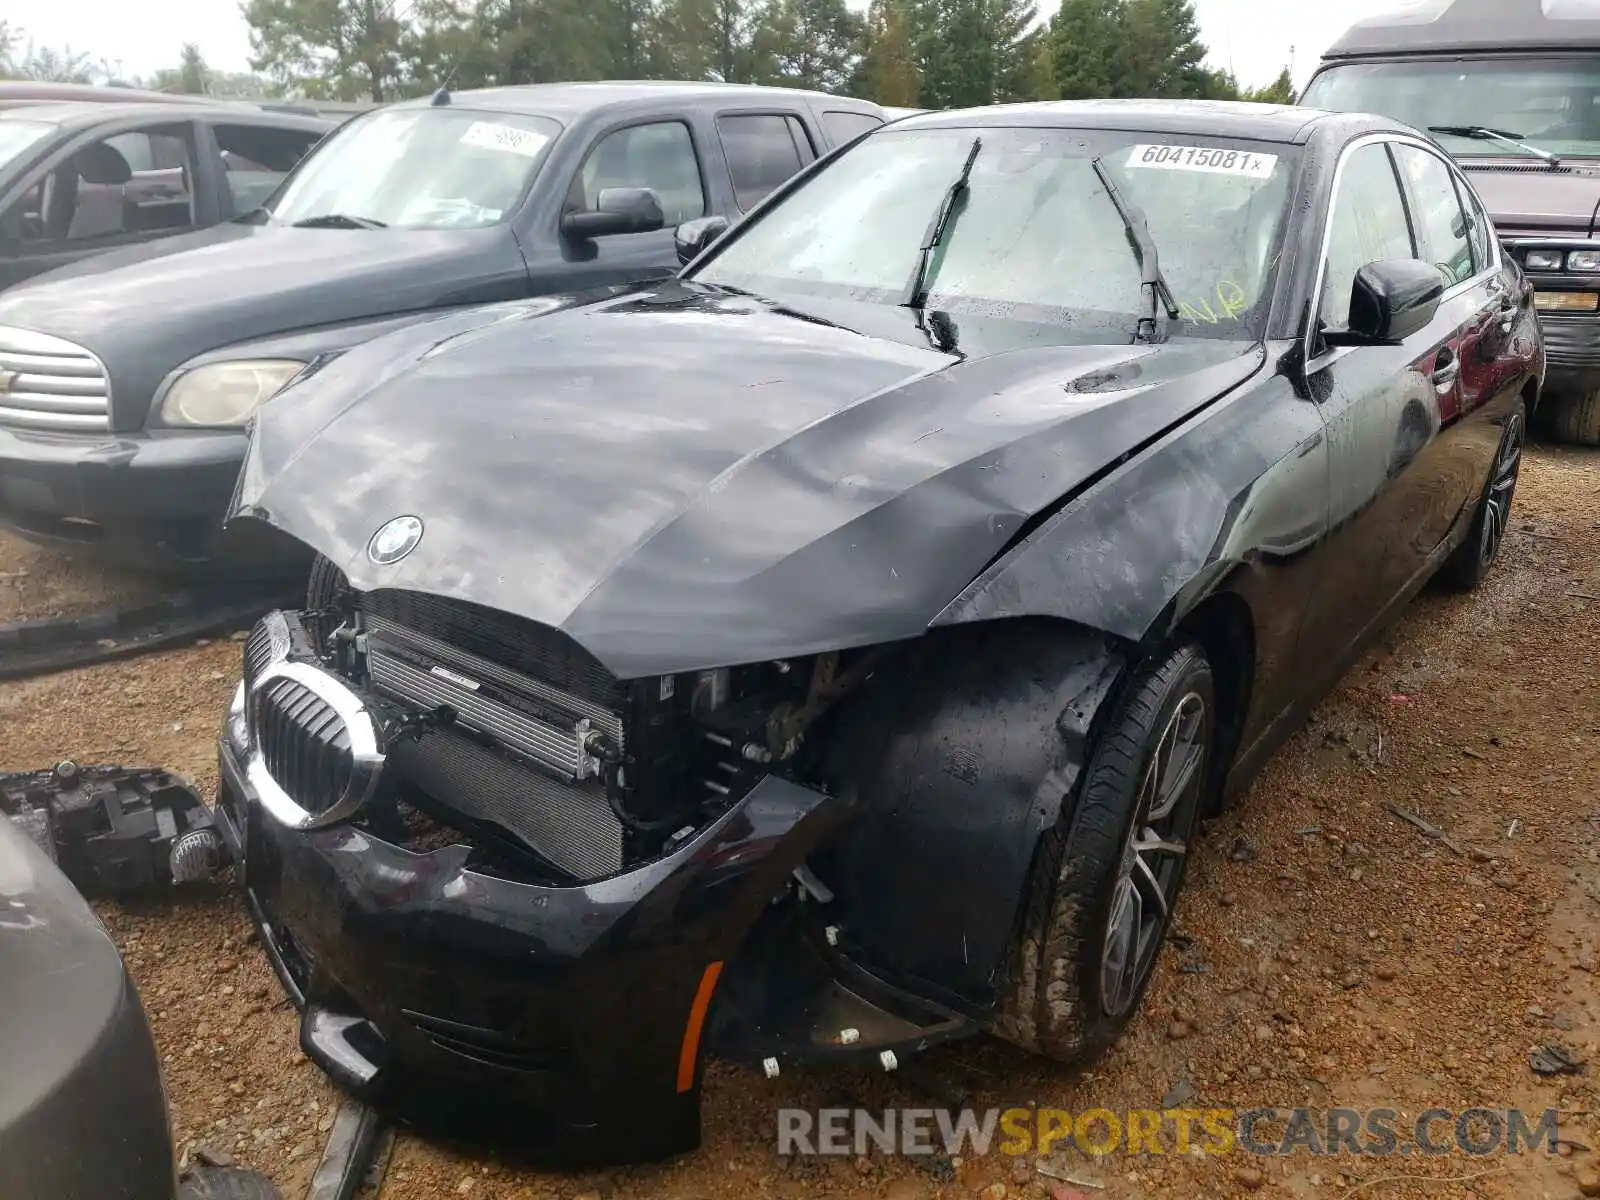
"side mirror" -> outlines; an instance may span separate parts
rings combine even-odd
[[[709,216],[690,220],[678,226],[675,235],[676,252],[680,264],[686,265],[721,237],[730,227],[730,222],[723,216]]]
[[[1333,335],[1330,340],[1335,344],[1396,344],[1427,326],[1434,318],[1449,281],[1439,268],[1417,259],[1397,259],[1372,262],[1362,267],[1356,274],[1348,318],[1348,331]]]
[[[567,236],[582,240],[618,234],[651,232],[665,228],[664,213],[658,193],[650,187],[610,187],[600,190],[594,210],[568,212],[561,218],[561,231]]]

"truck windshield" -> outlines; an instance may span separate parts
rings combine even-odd
[[[1541,59],[1477,56],[1468,59],[1339,64],[1323,69],[1311,82],[1300,102],[1308,106],[1339,111],[1372,112],[1424,129],[1444,127],[1491,129],[1558,156],[1600,156],[1600,54]],[[1466,157],[1530,157],[1504,140],[1439,133],[1434,136],[1452,153]]]
[[[351,121],[322,142],[289,178],[268,206],[273,223],[358,228],[456,229],[486,226],[504,219],[518,203],[561,125],[546,117],[442,108],[388,109]]]
[[[1130,233],[1098,173],[1103,170],[1138,222],[1146,223],[1178,313],[1171,334],[1237,338],[1256,325],[1269,306],[1277,248],[1293,185],[1294,147],[1210,137],[1080,129],[960,128],[895,131],[892,127],[868,136],[742,230],[692,278],[700,282],[798,303],[805,297],[875,305],[904,305],[914,291],[930,311],[1048,325],[1089,335],[1127,337],[1150,311]],[[945,221],[933,220],[953,182],[964,181]]]
[[[4,167],[20,157],[32,146],[55,130],[57,126],[46,122],[19,120],[0,120],[0,167]]]

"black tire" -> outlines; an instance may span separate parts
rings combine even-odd
[[[1544,425],[1554,439],[1565,443],[1584,446],[1600,446],[1600,389],[1573,395],[1544,395],[1539,408],[1544,411]]]
[[[1176,802],[1163,841],[1189,846],[1204,802],[1217,723],[1214,678],[1202,647],[1185,640],[1170,646],[1136,674],[1103,726],[1073,802],[1039,844],[1012,972],[993,1032],[1028,1049],[1063,1062],[1086,1062],[1107,1049],[1137,1010],[1153,970],[1187,866],[1187,853],[1163,856],[1162,879],[1169,900],[1135,965],[1135,976],[1112,997],[1105,972],[1117,962],[1110,934],[1120,887],[1134,844],[1135,818],[1148,810],[1143,793],[1152,761],[1167,732],[1198,700],[1197,757],[1193,764],[1193,783]]]
[[[1488,575],[1498,557],[1509,522],[1526,436],[1527,422],[1525,402],[1519,400],[1514,410],[1506,417],[1499,442],[1467,536],[1446,560],[1439,572],[1439,581],[1452,590],[1469,591],[1479,586]]]

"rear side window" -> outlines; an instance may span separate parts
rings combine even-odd
[[[1395,154],[1413,202],[1415,223],[1421,244],[1420,256],[1445,271],[1455,283],[1474,275],[1473,253],[1468,234],[1468,226],[1450,167],[1437,155],[1409,144],[1395,144]]]
[[[807,133],[796,117],[778,114],[721,115],[717,119],[718,133],[727,159],[738,205],[741,210],[748,210],[815,157]]]
[[[836,110],[823,112],[823,124],[833,145],[841,145],[883,124],[881,119],[871,114]]]
[[[1493,260],[1491,223],[1471,189],[1457,175],[1456,184],[1469,227],[1468,233],[1472,247],[1475,271],[1487,271]]]

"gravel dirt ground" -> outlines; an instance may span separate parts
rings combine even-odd
[[[704,1148],[676,1163],[581,1175],[554,1175],[401,1137],[380,1195],[385,1199],[444,1197],[890,1200],[1293,1197],[1541,1200],[1600,1194],[1600,1068],[1546,1079],[1530,1070],[1529,1049],[1554,1042],[1600,1065],[1600,456],[1538,447],[1529,456],[1504,557],[1488,585],[1470,598],[1425,593],[1382,645],[1353,670],[1235,808],[1209,826],[1155,984],[1120,1047],[1086,1073],[1062,1069],[983,1040],[926,1055],[925,1069],[975,1088],[974,1104],[1069,1109],[1391,1106],[1407,1124],[1426,1108],[1562,1109],[1560,1154],[1421,1157],[1127,1155],[935,1161],[880,1157],[796,1161],[776,1154],[776,1110],[783,1106],[929,1104],[929,1086],[902,1073],[800,1072],[770,1082],[722,1063],[707,1072]],[[179,1151],[206,1147],[269,1173],[292,1200],[304,1194],[339,1098],[297,1050],[295,1020],[254,944],[239,904],[220,886],[156,908],[102,908],[136,978],[161,1048]],[[45,765],[61,757],[162,764],[213,788],[212,736],[238,671],[239,645],[226,640],[107,666],[0,685],[0,770]],[[46,586],[33,593],[47,612],[80,593]],[[1431,838],[1389,807],[1421,817],[1446,835]],[[43,559],[23,550],[30,580]]]
[[[0,531],[0,622],[26,617],[46,617],[73,614],[105,607],[122,607],[148,602],[163,593],[161,583],[95,562],[92,556],[40,548]]]

